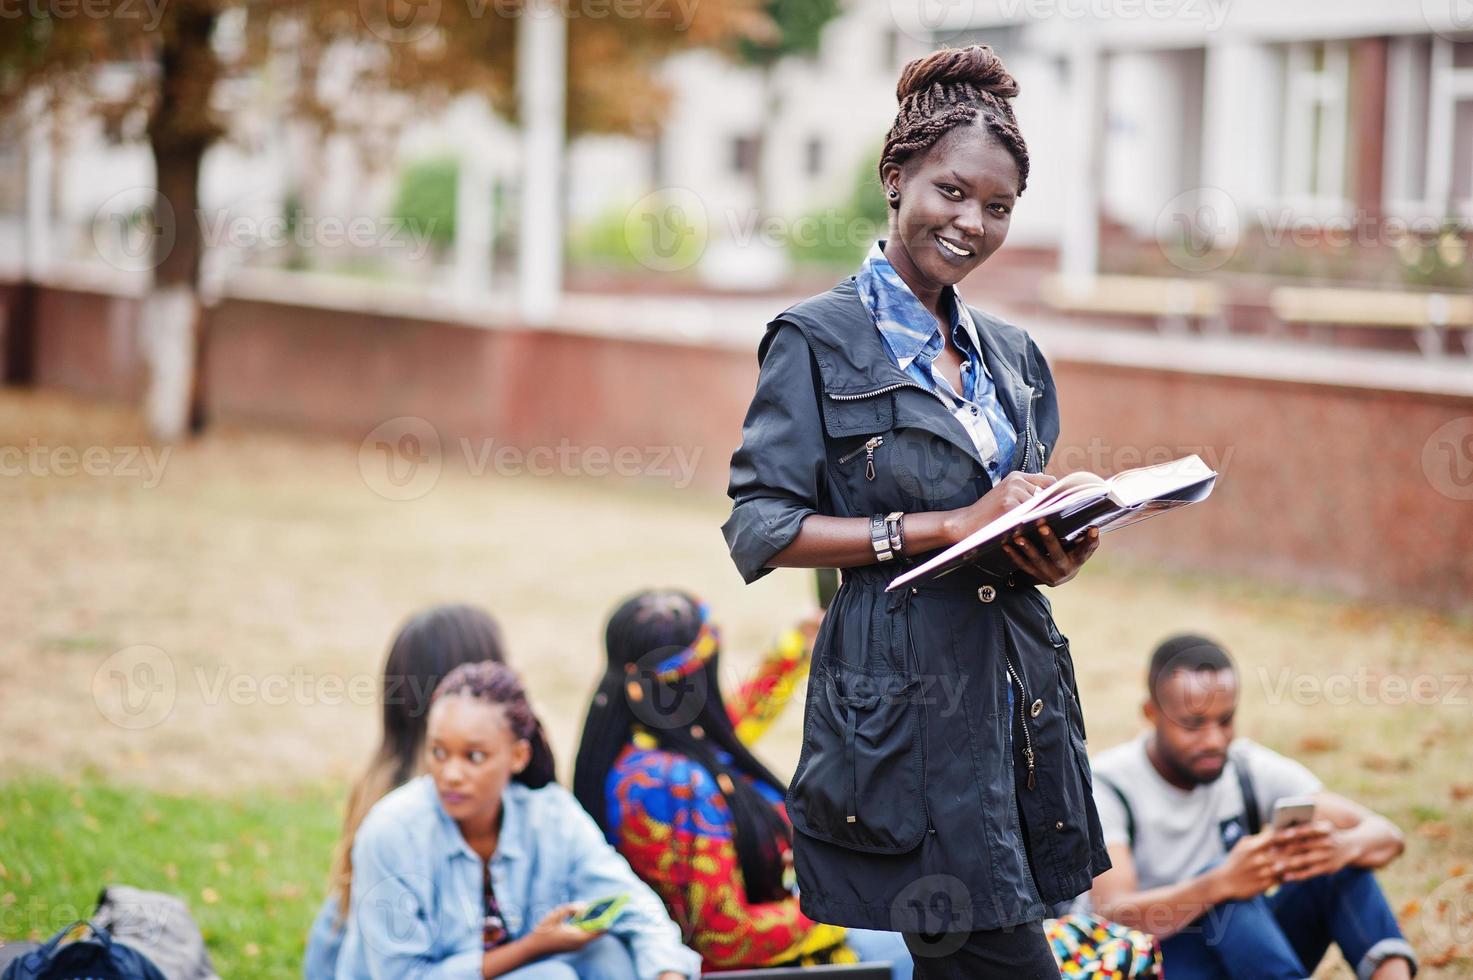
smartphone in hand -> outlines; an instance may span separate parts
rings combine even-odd
[[[1315,814],[1315,803],[1313,797],[1307,796],[1283,798],[1275,802],[1272,817],[1272,827],[1276,830],[1283,830],[1311,822]]]
[[[630,897],[627,893],[597,900],[589,904],[587,908],[569,920],[570,924],[591,932],[607,931],[622,912]]]

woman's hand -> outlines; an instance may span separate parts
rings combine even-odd
[[[1021,529],[1003,544],[1003,551],[1020,571],[1034,578],[1037,582],[1051,586],[1058,586],[1072,579],[1100,545],[1098,528],[1091,528],[1073,544],[1065,547],[1047,525],[1046,519],[1041,518],[1034,524],[1040,544],[1035,544]]]
[[[543,918],[526,937],[538,956],[575,951],[603,935],[606,930],[590,931],[568,922],[570,916],[582,910],[584,906],[578,903],[568,903],[556,907]]]
[[[1043,489],[1057,481],[1056,477],[1047,474],[1013,471],[1005,476],[1002,481],[977,500],[966,507],[948,513],[949,534],[953,543],[958,542],[1003,514],[1026,501]]]

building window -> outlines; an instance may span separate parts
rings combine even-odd
[[[1284,152],[1281,192],[1287,203],[1299,209],[1319,213],[1338,213],[1346,210],[1347,136],[1347,101],[1349,74],[1349,45],[1343,41],[1289,44],[1286,55]]]
[[[754,136],[737,136],[731,140],[731,164],[732,172],[741,176],[755,176],[757,167],[758,141]]]
[[[819,176],[823,169],[823,143],[820,137],[815,136],[808,139],[805,146],[805,169],[808,176],[813,177]]]
[[[1443,218],[1453,214],[1473,222],[1473,41],[1456,42],[1442,37],[1397,38],[1392,44],[1388,66],[1387,206],[1396,213]]]

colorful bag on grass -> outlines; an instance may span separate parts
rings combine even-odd
[[[1045,930],[1063,978],[1085,977],[1098,978],[1158,978],[1163,976],[1161,952],[1156,937],[1089,914],[1073,914],[1045,921]]]

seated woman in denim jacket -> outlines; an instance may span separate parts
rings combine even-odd
[[[423,977],[513,977],[523,980],[690,978],[699,975],[699,956],[685,947],[659,899],[634,874],[571,794],[554,783],[535,790],[512,780],[531,760],[536,722],[518,677],[504,665],[487,662],[456,667],[435,689],[427,722],[428,772],[388,794],[373,807],[358,830],[354,843],[350,915],[336,970],[337,979]],[[607,931],[588,931],[571,923],[568,917],[588,903],[623,894],[629,900]]]
[[[334,858],[328,893],[314,921],[307,940],[304,962],[304,980],[331,980],[334,976],[348,910],[351,878],[351,849],[358,828],[370,808],[389,792],[424,771],[426,718],[430,696],[443,677],[460,664],[486,661],[505,662],[501,629],[493,617],[479,607],[460,603],[436,605],[412,615],[396,633],[385,660],[382,682],[381,741],[371,760],[352,788]],[[532,739],[532,760],[515,779],[534,790],[556,780],[553,754],[540,724]]]

